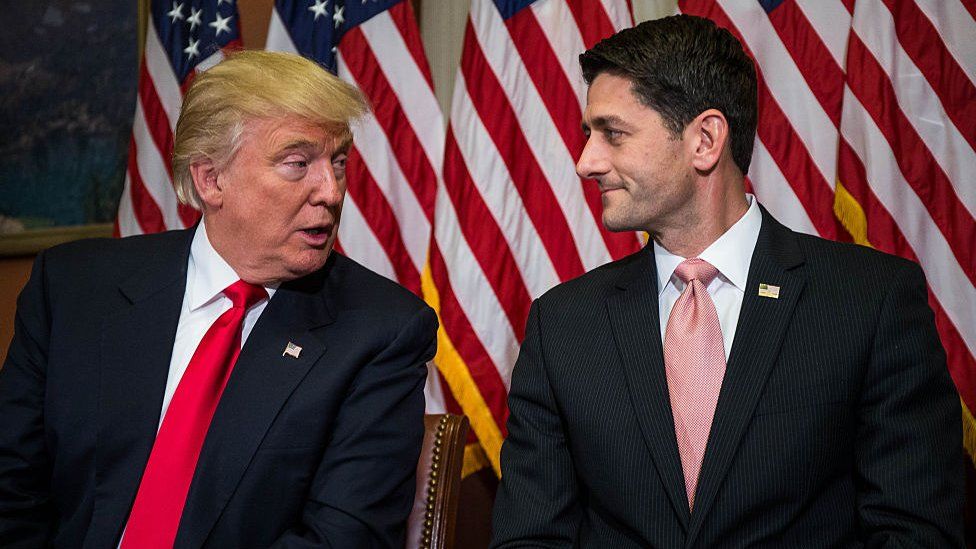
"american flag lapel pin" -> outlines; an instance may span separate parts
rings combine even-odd
[[[289,356],[298,359],[303,347],[301,347],[289,341],[286,346],[282,355],[283,356]]]
[[[761,297],[765,297],[769,298],[778,299],[780,291],[780,286],[771,285],[764,283],[760,283],[759,286],[758,295]]]

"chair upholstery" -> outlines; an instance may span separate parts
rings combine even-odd
[[[417,481],[414,505],[407,523],[406,549],[449,549],[454,547],[454,529],[456,518],[464,449],[470,424],[465,416],[446,414],[425,415],[425,432],[421,454],[417,467]]]

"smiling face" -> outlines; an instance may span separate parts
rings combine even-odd
[[[257,284],[272,284],[298,278],[316,271],[324,265],[335,242],[346,187],[345,172],[348,144],[339,141],[332,132],[296,117],[246,121],[240,147],[230,162],[220,170],[207,160],[191,165],[195,185],[204,203],[204,220],[211,242],[215,249],[245,281]]]
[[[631,90],[631,82],[626,78],[609,73],[597,75],[588,90],[587,105],[583,115],[583,130],[588,139],[577,164],[577,172],[582,177],[596,180],[601,192],[604,225],[611,231],[646,230],[653,236],[677,226],[685,226],[694,221],[696,208],[692,207],[695,197],[694,170],[691,159],[693,148],[680,136],[675,136],[665,127],[659,113],[639,102]]]

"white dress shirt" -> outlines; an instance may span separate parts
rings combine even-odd
[[[222,293],[223,289],[239,280],[239,276],[213,248],[206,233],[205,226],[201,220],[193,237],[188,264],[186,286],[171,359],[160,417],[160,425],[178,385],[197,347],[205,334],[217,318],[232,307],[232,301]],[[241,340],[242,347],[277,287],[265,287],[269,297],[252,306],[245,315]]]
[[[731,227],[697,257],[713,265],[720,274],[706,287],[716,307],[723,338],[726,361],[729,356],[744,295],[751,260],[759,235],[762,219],[758,204],[753,195],[746,194],[750,205],[745,214]],[[672,254],[654,241],[654,251],[658,278],[660,329],[663,344],[667,323],[674,304],[687,285],[673,273],[685,258]]]

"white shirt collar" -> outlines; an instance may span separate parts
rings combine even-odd
[[[189,310],[193,311],[212,302],[222,296],[222,291],[230,285],[238,281],[240,277],[229,264],[225,261],[213,247],[209,240],[205,227],[205,223],[201,220],[196,229],[191,245],[190,256],[188,264],[188,285],[186,296]],[[278,286],[264,286],[270,298]]]
[[[762,222],[762,216],[754,196],[746,193],[749,206],[745,214],[722,235],[697,256],[716,267],[722,278],[743,291],[746,285],[751,258],[757,242]],[[658,281],[659,295],[671,280],[676,267],[687,258],[676,255],[663,248],[656,241],[653,242]]]

